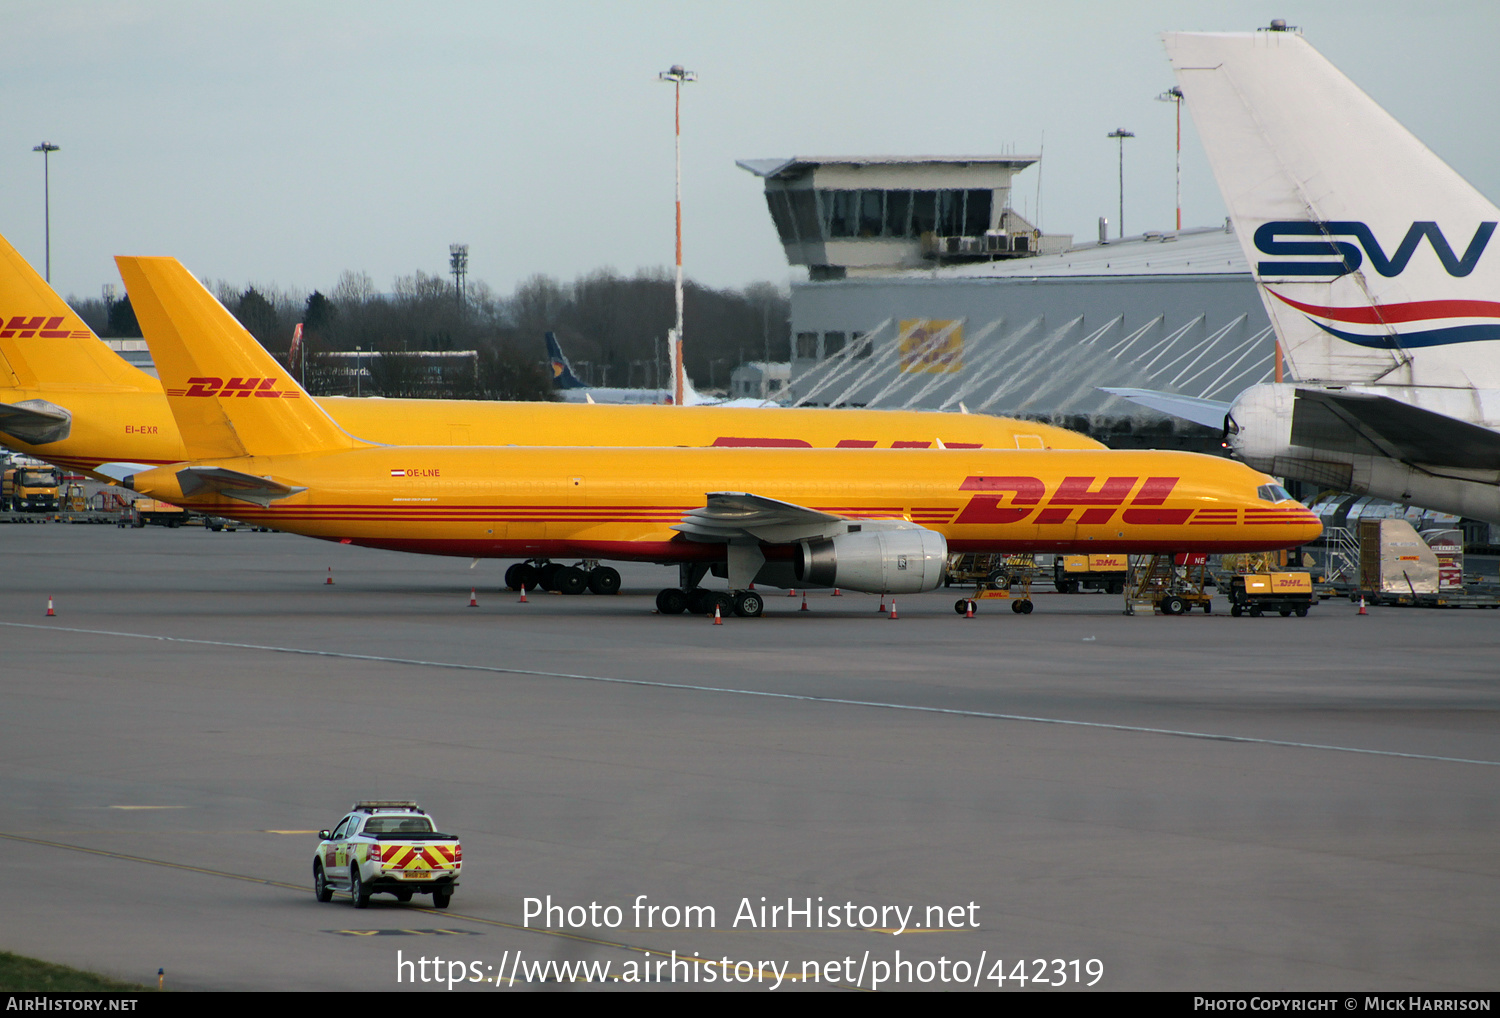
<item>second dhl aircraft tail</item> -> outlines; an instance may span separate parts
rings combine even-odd
[[[181,433],[189,460],[317,453],[351,449],[368,445],[344,432],[292,377],[176,259],[164,257],[120,257],[116,260]],[[233,401],[234,413],[227,413],[224,403]]]

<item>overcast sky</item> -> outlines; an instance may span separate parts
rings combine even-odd
[[[1030,0],[1026,2],[649,2],[445,3],[0,0],[0,229],[40,270],[44,253],[42,156],[31,149],[45,140],[62,147],[51,156],[53,284],[61,293],[94,296],[116,277],[113,254],[176,255],[201,277],[328,291],[345,268],[369,272],[380,289],[413,270],[445,274],[450,242],[471,244],[470,275],[503,293],[538,271],[566,279],[606,265],[627,273],[672,262],[672,91],[656,74],[677,62],[700,75],[683,89],[685,258],[688,276],[715,288],[791,279],[756,178],[733,165],[736,159],[804,155],[1036,153],[1046,141],[1041,183],[1042,227],[1090,239],[1117,204],[1116,126],[1135,131],[1125,150],[1127,232],[1172,225],[1173,111],[1154,97],[1174,83],[1158,36],[1162,30],[1250,30],[1281,16],[1491,199],[1500,194],[1500,131],[1496,131],[1493,66],[1500,37],[1500,5],[1490,0],[1337,3]],[[1184,225],[1220,224],[1224,210],[1190,126],[1184,126]],[[1016,207],[1035,212],[1038,170],[1017,177]]]

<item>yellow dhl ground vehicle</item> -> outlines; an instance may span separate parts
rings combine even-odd
[[[43,464],[19,463],[5,471],[0,486],[0,509],[21,512],[54,512],[58,510],[60,502],[59,490],[60,482],[57,470],[53,467]]]
[[[1229,593],[1232,615],[1237,617],[1247,613],[1253,617],[1258,617],[1269,611],[1276,611],[1284,618],[1294,613],[1299,617],[1305,617],[1314,600],[1311,576],[1308,572],[1265,572],[1234,575],[1231,579]]]
[[[313,863],[314,890],[318,902],[330,902],[336,889],[349,893],[355,908],[366,908],[373,893],[392,893],[400,902],[409,902],[415,893],[431,894],[434,908],[447,908],[462,869],[462,849],[458,836],[437,832],[430,817],[415,802],[395,800],[358,801],[333,831],[319,831],[320,842]]]
[[[137,528],[142,528],[148,525],[158,525],[174,528],[180,527],[190,516],[182,507],[150,498],[139,498],[133,503],[128,519],[123,516],[118,526],[123,527],[127,525]]]
[[[1098,590],[1112,594],[1124,593],[1129,566],[1128,554],[1091,554],[1087,555],[1058,555],[1054,560],[1054,584],[1057,592],[1071,594],[1086,589]]]

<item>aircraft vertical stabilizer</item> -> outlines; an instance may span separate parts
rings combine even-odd
[[[1500,243],[1493,238],[1500,211],[1294,32],[1273,30],[1246,34],[1167,34],[1164,41],[1180,86],[1296,380],[1307,383],[1500,389]]]
[[[176,259],[120,257],[116,261],[151,351],[190,459],[201,460],[245,456],[271,456],[347,449],[363,445],[340,429],[290,375]]]
[[[88,326],[4,238],[0,236],[0,387],[35,389],[133,390],[154,388],[156,384],[150,376],[129,364],[94,336]]]

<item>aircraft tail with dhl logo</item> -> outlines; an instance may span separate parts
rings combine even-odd
[[[190,460],[197,461],[326,452],[368,445],[344,432],[237,320],[176,259],[164,257],[117,257],[117,264],[149,347]]]

